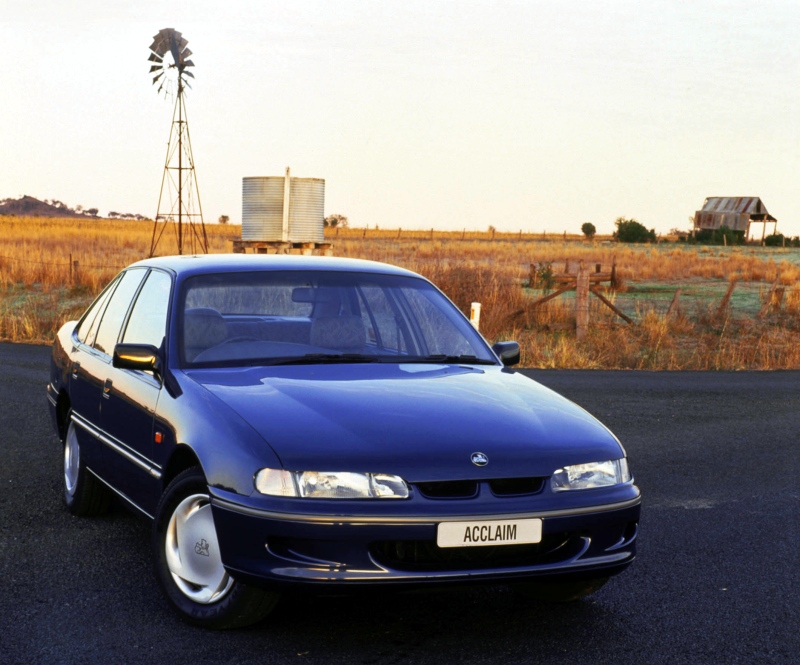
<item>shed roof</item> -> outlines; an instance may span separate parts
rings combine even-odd
[[[767,221],[778,221],[774,217],[769,214],[765,206],[759,197],[710,197],[706,199],[702,209],[703,212],[710,212],[723,213],[727,212],[743,214],[748,214],[752,220]]]

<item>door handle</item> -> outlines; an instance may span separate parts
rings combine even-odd
[[[72,377],[73,379],[77,379],[80,366],[80,362],[74,362],[72,366]]]
[[[112,380],[110,379],[106,379],[104,383],[103,390],[103,397],[107,399],[109,399],[112,386]]]

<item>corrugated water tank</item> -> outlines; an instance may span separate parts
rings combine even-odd
[[[317,178],[302,178],[290,177],[288,168],[286,176],[252,177],[243,178],[242,241],[285,242],[324,242],[324,204],[325,180]]]

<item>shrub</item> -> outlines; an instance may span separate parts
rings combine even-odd
[[[539,262],[531,272],[531,278],[529,283],[529,287],[534,288],[541,288],[545,291],[549,291],[554,286],[554,272],[552,266],[552,262]]]
[[[717,245],[743,245],[745,242],[745,235],[744,231],[735,231],[724,225],[717,229],[704,229],[700,230],[695,233],[695,241],[700,244]]]
[[[778,234],[774,233],[764,238],[764,245],[770,247],[780,247],[785,245],[786,239],[783,234]]]
[[[347,217],[343,215],[336,213],[338,214],[332,214],[324,218],[324,227],[340,228],[344,228],[348,227],[349,221]]]
[[[587,239],[591,239],[595,236],[596,232],[596,227],[591,223],[587,222],[582,225],[581,228],[582,233],[586,236]]]
[[[634,219],[626,219],[620,216],[615,222],[616,230],[613,235],[613,238],[621,242],[632,243],[636,243],[655,242],[656,236],[654,228],[648,231],[645,226]]]

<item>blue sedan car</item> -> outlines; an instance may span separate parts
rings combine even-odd
[[[484,581],[511,584],[537,599],[572,600],[591,593],[634,561],[641,493],[633,483],[623,447],[607,428],[574,404],[509,368],[520,360],[516,342],[502,342],[490,347],[458,309],[431,283],[413,272],[378,263],[322,257],[236,255],[154,258],[131,265],[107,286],[79,321],[65,324],[56,337],[47,389],[53,423],[63,445],[63,492],[67,509],[77,515],[100,515],[114,497],[153,522],[153,554],[156,576],[169,602],[185,620],[210,628],[227,628],[257,623],[273,609],[281,593],[301,588],[318,591]]]

